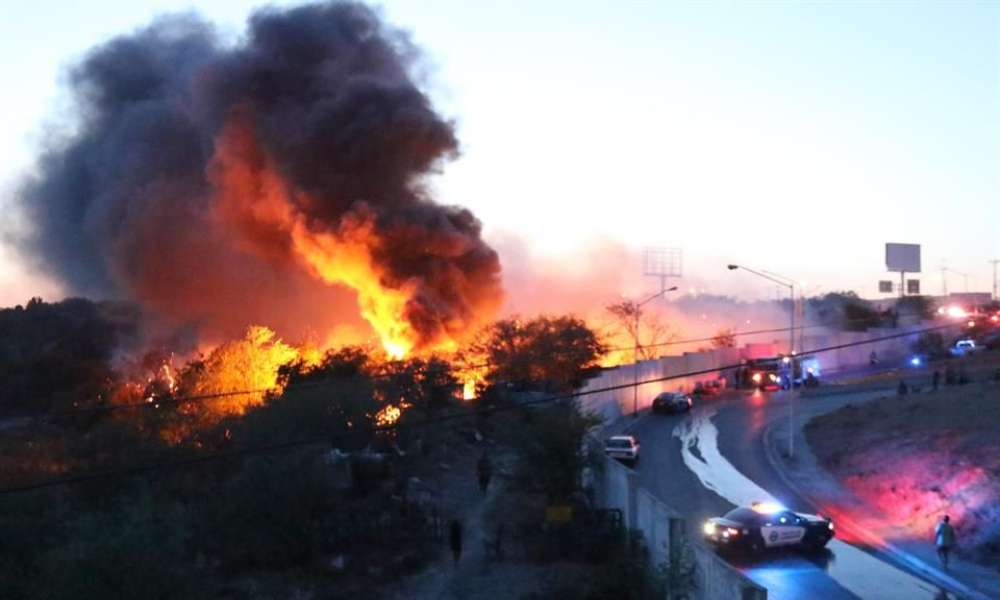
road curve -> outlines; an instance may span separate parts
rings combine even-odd
[[[651,415],[635,424],[632,431],[642,442],[642,457],[636,467],[640,484],[695,523],[726,512],[736,505],[745,505],[758,500],[775,500],[803,513],[816,510],[808,502],[794,494],[773,470],[765,456],[762,437],[768,425],[788,414],[788,393],[729,394],[725,398],[708,400],[688,415],[678,416]],[[791,551],[775,552],[758,558],[734,561],[734,565],[756,582],[768,588],[770,600],[784,600],[821,598],[828,600],[955,600],[954,596],[904,570],[883,561],[861,548],[834,539],[824,555],[807,557]],[[843,402],[838,397],[823,402]]]

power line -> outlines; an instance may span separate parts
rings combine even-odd
[[[565,400],[573,400],[583,396],[626,389],[634,386],[662,382],[723,371],[741,366],[739,363],[635,382],[551,396],[510,406],[492,407],[474,412],[467,410],[452,414],[426,418],[412,423],[395,423],[388,425],[354,429],[344,429],[334,433],[217,453],[196,457],[165,461],[62,478],[0,489],[0,495],[7,495],[49,488],[198,465],[220,460],[243,457],[330,442],[347,435],[369,434],[424,426],[456,419],[503,412],[548,404]],[[959,326],[956,322],[945,325],[809,350],[802,354],[817,354],[937,331]]]

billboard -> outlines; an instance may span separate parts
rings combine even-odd
[[[879,293],[893,293],[893,281],[880,280],[879,283]]]
[[[915,273],[921,273],[920,244],[913,244],[886,243],[886,266],[888,271],[898,272]]]
[[[644,275],[650,276],[671,277],[682,277],[682,250],[678,248],[650,247],[643,248],[643,265]]]

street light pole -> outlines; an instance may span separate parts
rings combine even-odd
[[[668,292],[677,290],[677,285],[667,289],[664,289],[636,305],[634,313],[635,320],[634,327],[635,340],[633,372],[634,376],[633,381],[633,416],[638,418],[638,371],[640,339],[639,337],[640,317],[640,310],[642,306]]]
[[[795,401],[794,368],[794,355],[795,307],[794,284],[787,278],[773,273],[774,277],[740,265],[730,264],[726,267],[731,270],[741,269],[749,272],[788,288],[790,293],[790,318],[789,341],[789,382],[790,386],[789,415],[789,448],[788,452],[789,458],[794,458],[794,407]]]

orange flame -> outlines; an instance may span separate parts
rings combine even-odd
[[[371,216],[363,213],[349,216],[342,225],[339,234],[311,231],[300,216],[296,221],[291,231],[294,248],[300,258],[320,277],[327,282],[347,285],[357,292],[362,315],[375,329],[388,355],[394,359],[401,359],[409,353],[416,343],[416,335],[404,317],[405,306],[412,293],[407,286],[397,289],[387,288],[381,284],[381,278],[372,261],[369,249],[372,225]]]
[[[463,400],[472,400],[476,398],[476,382],[475,378],[470,377],[464,382],[463,389]]]
[[[403,411],[398,407],[394,405],[386,405],[375,414],[375,424],[380,427],[383,427],[391,425],[398,421]]]
[[[211,172],[212,180],[218,191],[215,207],[215,215],[240,231],[241,242],[249,250],[276,260],[291,258],[300,262],[315,275],[327,283],[344,285],[356,291],[362,316],[372,325],[388,355],[396,360],[405,357],[420,343],[425,351],[454,348],[454,342],[449,339],[432,340],[429,347],[406,319],[407,305],[416,290],[409,282],[389,282],[374,260],[371,250],[377,246],[374,213],[361,202],[335,226],[319,230],[297,207],[290,197],[305,205],[316,204],[305,193],[289,189],[257,142],[250,127],[243,126],[245,119],[235,118],[217,141]]]

